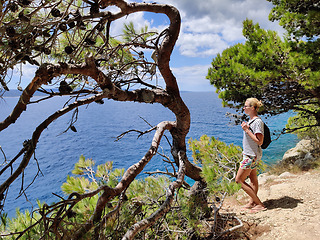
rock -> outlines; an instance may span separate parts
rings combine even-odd
[[[281,174],[280,173],[279,178],[295,177],[294,176],[296,175],[289,172],[285,172]]]
[[[263,184],[262,185],[266,183],[267,181],[271,181],[275,179],[277,177],[274,175],[269,175],[266,173],[262,173],[264,174],[260,174],[258,177],[258,180],[259,184]]]
[[[311,142],[311,140],[309,140],[303,139],[305,140],[301,140],[294,148],[290,149],[284,154],[283,159],[279,162],[282,164],[294,164],[297,162],[297,164],[301,165],[301,163],[296,161],[302,160],[300,161],[302,161],[308,153],[314,150],[314,148]]]
[[[305,140],[301,140],[296,146],[297,149],[300,149],[304,151],[309,152],[315,149],[314,148],[314,147],[311,141],[312,140],[303,139]]]
[[[316,159],[313,156],[309,151],[308,154],[307,152],[303,159],[298,159],[298,160],[294,162],[294,165],[298,166],[299,168],[303,170],[307,170],[311,169]]]

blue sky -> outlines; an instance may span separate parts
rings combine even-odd
[[[181,29],[177,43],[171,58],[170,65],[177,79],[180,90],[185,91],[215,91],[206,78],[207,72],[212,60],[216,55],[228,47],[240,42],[245,42],[242,33],[242,23],[246,18],[251,19],[256,23],[259,23],[262,28],[274,30],[282,34],[283,30],[277,23],[273,23],[268,20],[268,16],[272,6],[268,1],[264,0],[196,0],[160,0],[156,3],[169,4],[174,6],[179,10],[182,20]],[[165,15],[161,14],[147,14],[139,13],[129,16],[125,19],[112,23],[111,28],[111,36],[120,35],[123,27],[123,22],[133,21],[137,29],[146,25],[151,29],[163,30],[167,25],[169,21]],[[24,88],[34,75],[36,68],[26,65],[23,68],[23,83],[20,85]],[[9,85],[9,88],[16,88],[17,81],[19,83],[18,72],[16,69],[14,78]],[[155,2],[153,1],[144,1],[147,2]]]

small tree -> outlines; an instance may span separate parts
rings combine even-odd
[[[319,76],[320,60],[319,56],[320,52],[320,43],[319,39],[320,29],[320,7],[317,1],[299,1],[267,0],[274,4],[274,7],[270,13],[269,18],[272,21],[276,21],[288,31],[288,35],[292,41],[292,45],[294,46],[293,51],[304,52],[309,56],[310,60],[308,70],[313,73],[308,81],[314,82],[314,87],[317,90],[312,93],[319,99]],[[312,114],[306,114],[306,112],[316,112],[318,107],[318,103],[305,106],[306,111],[298,111],[298,115],[296,117],[290,118],[288,123],[287,128],[292,129],[297,129],[296,134],[301,138],[311,138],[317,140],[319,143],[319,120],[317,116]],[[307,126],[316,126],[311,128]],[[307,40],[302,42],[301,39]],[[320,102],[317,99],[315,102]]]

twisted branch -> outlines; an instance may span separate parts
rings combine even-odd
[[[185,173],[185,169],[184,160],[186,157],[185,153],[179,152],[179,157],[180,165],[178,173],[177,180],[171,183],[168,188],[167,191],[166,196],[167,194],[166,199],[159,209],[155,212],[149,217],[133,225],[127,232],[123,237],[122,240],[129,240],[134,239],[137,233],[144,230],[152,225],[169,211],[171,207],[171,205],[174,199],[174,194],[176,189],[182,186],[182,184],[184,180]]]
[[[45,129],[55,120],[65,114],[78,107],[82,105],[88,104],[92,102],[103,98],[103,94],[98,94],[95,96],[93,96],[86,99],[80,100],[77,101],[58,111],[57,111],[40,124],[33,133],[31,140],[30,140],[26,143],[25,150],[24,148],[25,153],[21,162],[16,170],[1,184],[0,189],[0,196],[7,189],[8,189],[12,182],[22,173],[29,163],[30,159],[33,154],[36,147],[41,134],[43,131]]]
[[[127,188],[140,172],[144,169],[145,165],[149,162],[156,153],[165,130],[171,130],[177,123],[169,121],[165,121],[158,124],[157,128],[150,147],[148,151],[142,159],[137,163],[128,168],[124,174],[121,180],[115,188],[110,188],[104,191],[99,198],[95,209],[93,214],[90,219],[77,230],[74,235],[72,239],[79,239],[101,220],[102,214],[106,205],[110,200],[119,195]]]

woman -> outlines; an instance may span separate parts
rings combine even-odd
[[[241,126],[244,132],[243,135],[243,159],[240,165],[235,181],[240,184],[243,190],[250,196],[250,202],[242,208],[245,209],[250,210],[251,213],[255,213],[260,211],[267,210],[257,195],[258,190],[257,167],[258,162],[261,160],[262,155],[262,151],[261,146],[263,142],[264,134],[263,129],[263,122],[258,115],[258,111],[262,104],[258,99],[254,98],[248,98],[245,103],[244,107],[244,111],[250,118],[249,122],[243,122]],[[250,180],[250,184],[244,182],[249,175]]]

